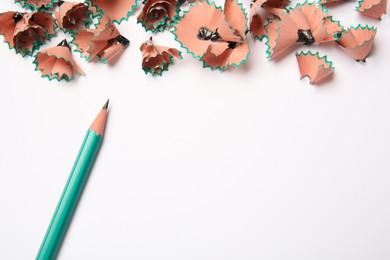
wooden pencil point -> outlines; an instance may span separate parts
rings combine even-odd
[[[109,102],[109,98],[104,105],[103,108],[104,109],[108,109]]]
[[[107,101],[95,119],[92,123],[89,129],[95,131],[98,135],[102,135],[104,132],[106,120],[108,112],[108,108],[109,100],[107,100]]]

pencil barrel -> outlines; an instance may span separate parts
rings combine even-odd
[[[71,172],[50,223],[36,258],[38,260],[47,260],[54,259],[60,246],[78,201],[91,168],[101,143],[102,136],[95,133],[95,131],[88,130],[81,147]]]

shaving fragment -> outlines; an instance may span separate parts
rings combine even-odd
[[[173,58],[182,59],[181,52],[174,48],[167,47],[163,46],[155,46],[152,41],[152,37],[151,37],[141,45],[140,49],[142,53],[142,69],[144,70],[145,74],[149,73],[153,76],[157,75],[161,76],[163,72],[168,70],[169,65],[173,63]]]
[[[163,31],[171,27],[177,18],[180,10],[177,0],[146,0],[145,4],[137,19],[138,23],[141,23],[145,30],[154,32],[159,31]]]
[[[76,51],[80,52],[81,56],[87,60],[87,61],[96,60],[96,59],[104,63],[108,63],[118,57],[130,43],[128,39],[121,35],[116,27],[111,20],[107,15],[103,15],[100,20],[100,22],[95,29],[83,29],[77,32],[73,37],[72,43],[76,44]]]
[[[41,12],[23,13],[10,11],[0,14],[0,34],[4,36],[4,41],[8,44],[10,49],[14,48],[16,52],[23,56],[30,55],[42,45],[44,41],[49,39],[55,35],[56,27],[55,20],[49,13]]]
[[[251,4],[250,5],[250,18],[249,25],[250,23],[249,29],[253,36],[261,40],[264,36],[265,35],[265,31],[263,23],[263,19],[258,10],[262,7],[270,13],[275,15],[279,15],[280,13],[285,11],[290,2],[290,0],[252,0]]]
[[[386,14],[387,12],[387,0],[360,0],[358,1],[358,5],[356,8],[357,11],[364,15],[369,17],[378,19],[382,19],[382,16]]]
[[[39,52],[36,54],[34,62],[33,62],[36,66],[35,70],[40,71],[42,75],[50,80],[56,79],[58,81],[64,80],[69,82],[77,75],[85,75],[84,71],[79,67],[72,57],[71,49],[66,40],[64,40],[58,44],[58,45]]]
[[[89,12],[88,8],[85,4],[77,2],[59,1],[58,6],[59,4],[59,9],[54,15],[60,28],[64,31],[73,33],[81,29],[84,29],[90,20],[89,17]]]
[[[352,26],[342,33],[341,34],[340,38],[337,42],[342,49],[350,56],[356,60],[359,61],[365,62],[368,55],[370,54],[376,34],[377,30],[375,27],[371,27],[367,25],[362,27],[360,24],[356,27]]]
[[[94,16],[100,17],[103,15],[107,15],[111,18],[113,22],[119,24],[123,21],[128,19],[130,15],[134,13],[137,6],[137,0],[85,0],[85,2],[89,7]]]
[[[296,56],[299,68],[301,79],[307,76],[310,80],[310,84],[317,84],[322,81],[326,78],[330,76],[334,71],[333,63],[327,59],[327,56],[320,56],[319,52],[313,53],[310,51],[306,52],[302,51],[296,54]]]
[[[333,19],[322,6],[312,3],[305,2],[302,4],[297,4],[296,7],[288,9],[287,11],[279,13],[279,17],[269,18],[266,27],[265,25],[268,50],[267,50],[268,58],[274,58],[287,50],[297,42],[300,42],[309,45],[315,43],[319,43],[333,41],[337,40],[337,36],[343,31],[343,28],[338,21],[333,20]]]

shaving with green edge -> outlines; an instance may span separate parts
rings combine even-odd
[[[326,79],[333,73],[335,68],[332,61],[328,60],[328,56],[320,56],[319,52],[314,53],[310,51],[302,51],[295,53],[296,56],[301,76],[301,80],[302,79],[307,76],[310,80],[310,84],[314,85],[324,81]]]
[[[151,37],[141,45],[140,50],[142,53],[142,68],[146,75],[149,73],[153,76],[162,76],[163,72],[168,70],[169,65],[173,64],[173,58],[182,59],[181,52],[174,48],[167,47],[163,46],[158,46],[154,45],[152,37]]]

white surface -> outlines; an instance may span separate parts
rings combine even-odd
[[[201,63],[187,55],[160,78],[146,77],[141,69],[140,44],[151,35],[135,22],[135,15],[118,27],[131,40],[131,44],[115,66],[88,64],[74,55],[87,74],[69,84],[52,82],[40,78],[29,58],[25,59],[9,50],[5,44],[0,45],[1,84],[0,89],[1,128],[0,133],[0,259],[33,259],[37,252],[87,128],[107,98],[111,98],[111,109],[104,143],[59,255],[59,259],[211,259],[300,259],[380,260],[390,259],[390,159],[390,105],[389,64],[390,25],[388,16],[381,22],[365,18],[354,11],[355,1],[331,8],[332,15],[346,26],[368,23],[379,27],[375,47],[366,64],[358,63],[344,54],[337,45],[300,47],[304,49],[318,50],[334,61],[336,72],[333,80],[319,87],[309,86],[306,80],[300,81],[294,52],[278,62],[266,61],[264,43],[250,41],[252,51],[249,62],[241,68],[223,73],[202,69]],[[178,47],[169,31],[155,36],[155,43]],[[0,11],[21,9],[9,0],[1,4]],[[63,38],[61,34],[44,47],[56,44]]]

